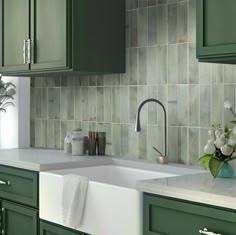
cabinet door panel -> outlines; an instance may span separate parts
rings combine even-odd
[[[236,0],[229,0],[225,1],[219,0],[196,0],[197,8],[197,55],[199,58],[204,57],[228,57],[236,55],[236,31],[234,30],[235,26],[236,16]]]
[[[3,200],[2,204],[2,208],[4,208],[3,216],[2,221],[2,229],[4,230],[4,234],[11,235],[20,235],[18,234],[27,235],[37,235],[38,228],[37,223],[38,225],[38,214],[37,210],[32,209],[12,203]]]
[[[24,39],[29,39],[29,14],[30,0],[1,0],[0,3],[0,13],[1,17],[0,24],[0,36],[2,41],[0,45],[1,49],[0,50],[1,54],[0,63],[0,67],[2,71],[21,71],[28,70],[29,66],[24,64],[23,53],[23,49]]]
[[[34,40],[35,46],[34,55],[35,63],[31,65],[31,70],[45,69],[62,68],[66,68],[67,66],[67,15],[67,0],[34,0],[32,6],[31,11],[32,25],[31,30],[32,34],[30,38]]]

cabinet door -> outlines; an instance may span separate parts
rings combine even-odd
[[[225,1],[219,0],[196,0],[197,8],[197,58],[215,58],[217,63],[217,58],[221,57],[230,60],[229,56],[230,57],[236,56],[236,33],[235,29],[236,13],[236,0],[229,0]]]
[[[8,235],[37,235],[38,227],[38,211],[33,209],[32,209],[12,203],[6,201],[2,201],[2,230],[5,231],[1,234]]]
[[[63,228],[62,226],[58,225],[43,221],[40,221],[40,235],[87,235],[78,231],[72,231],[71,229]]]
[[[68,33],[68,5],[67,0],[32,0],[31,11],[31,17],[32,21],[31,30],[31,39],[33,40],[34,48],[33,54],[34,62],[31,66],[31,70],[53,69],[58,68],[64,69],[68,67],[67,53],[68,45],[68,41],[67,37]]]
[[[0,0],[0,41],[1,39],[0,48],[0,71],[24,71],[29,69],[28,65],[24,64],[23,52],[24,40],[29,38],[29,15],[30,0]]]

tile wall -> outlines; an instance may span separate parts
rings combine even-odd
[[[72,77],[38,78],[32,79],[31,100],[31,143],[32,147],[59,149],[63,148],[63,140],[67,132],[77,127],[81,127],[85,133],[90,130],[107,131],[107,154],[135,159],[146,159],[151,160],[156,159],[156,153],[151,146],[157,147],[163,153],[163,114],[161,108],[154,104],[144,106],[141,117],[142,130],[138,135],[134,130],[135,116],[138,105],[145,99],[152,97],[159,99],[167,107],[168,121],[168,154],[170,162],[195,165],[198,157],[201,153],[207,137],[207,128],[212,123],[223,123],[232,119],[231,113],[223,111],[223,101],[228,98],[235,103],[235,89],[236,85],[235,66],[229,65],[198,63],[195,58],[195,0],[184,1],[170,0],[127,0],[126,9],[126,58],[127,70],[126,74]]]

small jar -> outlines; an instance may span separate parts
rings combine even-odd
[[[72,151],[72,147],[70,133],[68,132],[64,140],[64,153],[66,154],[70,154]]]
[[[71,137],[72,143],[72,155],[76,156],[81,155],[85,154],[84,153],[84,137],[83,133],[81,129],[77,129],[73,131],[72,138]]]

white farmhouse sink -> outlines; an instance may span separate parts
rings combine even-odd
[[[86,233],[94,235],[142,235],[142,193],[135,189],[136,181],[149,179],[176,176],[176,174],[156,172],[157,171],[138,169],[128,167],[113,165],[103,165],[105,166],[85,167],[73,169],[58,170],[40,173],[40,218],[46,220],[66,226],[63,222],[61,210],[62,200],[63,175],[70,174],[76,174],[86,176],[90,179],[87,195],[84,217],[81,226],[77,229]]]

